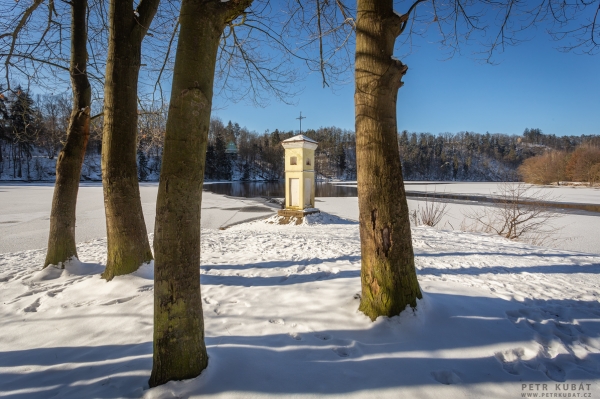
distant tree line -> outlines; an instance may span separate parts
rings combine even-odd
[[[522,179],[528,182],[544,184],[569,180],[593,184],[600,181],[600,136],[560,136],[544,134],[540,129],[526,128],[521,136],[515,135],[467,132],[435,134],[403,131],[398,134],[399,150],[405,180],[490,181],[514,181]],[[32,97],[28,91],[19,87],[0,97],[0,178],[31,180],[52,178],[54,170],[41,170],[40,157],[54,159],[63,145],[71,108],[70,99],[63,95],[48,95]],[[213,118],[210,124],[206,163],[205,180],[278,180],[284,177],[284,151],[280,142],[297,134],[297,131],[269,130],[262,133],[251,131],[235,122]],[[334,127],[322,127],[317,129],[308,129],[302,132],[319,143],[315,156],[315,170],[318,176],[327,179],[356,180],[355,132]],[[138,109],[138,144],[137,148],[138,176],[140,180],[156,180],[160,171],[168,107],[148,107]],[[90,176],[92,168],[99,177],[102,134],[102,117],[92,119],[86,159],[82,173]],[[229,143],[234,143],[237,153],[228,152]]]
[[[600,146],[600,136],[564,136],[546,135],[539,129],[526,128],[522,136],[515,135],[466,132],[438,134],[401,132],[398,136],[399,146],[404,178],[408,180],[490,181],[519,181],[521,176],[519,169],[523,162],[551,151],[577,154],[571,159],[588,159],[587,155],[579,157],[581,146]],[[228,180],[234,178],[241,180],[259,179],[276,180],[283,177],[284,171],[282,141],[299,133],[291,131],[281,131],[277,129],[259,134],[240,127],[238,123],[223,124],[219,119],[212,119],[210,127],[206,179]],[[329,179],[351,180],[356,179],[355,133],[335,127],[323,127],[318,129],[307,129],[303,134],[319,143],[316,153],[315,169],[318,176]],[[236,143],[238,151],[237,157],[225,154],[227,143]],[[578,172],[567,176],[580,181],[589,181]],[[569,170],[580,170],[572,166]]]
[[[522,136],[493,133],[482,134],[471,132],[447,133],[436,135],[425,133],[416,134],[404,131],[399,134],[399,145],[405,179],[412,180],[502,181],[515,181],[520,179],[518,168],[525,160],[542,154],[549,150],[561,151],[568,153],[581,145],[600,145],[600,136],[566,136],[546,135],[539,129],[526,128]]]
[[[212,119],[209,131],[209,138],[205,178],[217,180],[229,180],[233,178],[240,180],[277,180],[284,177],[284,150],[280,142],[299,133],[292,131],[268,130],[261,134],[249,131],[238,124],[230,121],[225,125],[220,119]],[[355,143],[355,137],[353,132],[334,127],[323,127],[318,129],[307,129],[303,134],[317,141],[319,145],[315,154],[315,170],[317,174],[326,178],[337,179],[356,179]],[[237,155],[226,153],[227,146],[231,143],[235,144],[237,149]]]
[[[561,150],[549,150],[542,154],[525,160],[519,168],[519,172],[525,182],[536,184],[546,184],[555,183],[559,185],[564,181],[577,182],[583,182],[592,186],[600,182],[600,147],[589,143],[578,145],[572,152]]]
[[[519,137],[502,134],[480,134],[471,132],[447,133],[436,135],[428,133],[410,133],[403,131],[399,136],[400,155],[405,179],[410,180],[506,181],[517,179],[516,167],[526,158],[532,154],[526,147],[519,144]]]
[[[37,102],[33,99],[29,92],[18,86],[13,90],[0,95],[0,179],[8,172],[13,179],[23,178],[27,180],[40,179],[40,164],[35,157],[41,153],[51,160],[58,154],[66,134],[66,130],[70,113],[70,104],[65,96],[37,96]]]
[[[538,129],[526,129],[523,136],[525,141],[538,147],[537,154],[523,161],[518,170],[520,175],[525,182],[536,184],[546,184],[555,183],[559,185],[565,181],[587,183],[591,186],[600,182],[600,136],[569,136],[557,137],[553,135],[545,135]]]
[[[42,180],[52,178],[55,174],[54,169],[46,166],[54,162],[43,162],[42,159],[54,160],[58,155],[65,142],[67,129],[71,112],[71,99],[64,94],[52,95],[38,95],[32,96],[30,92],[17,85],[13,90],[7,91],[0,95],[0,179]],[[86,160],[82,174],[88,174],[91,168],[95,169],[96,174],[100,173],[99,159],[94,160],[94,155],[100,155],[102,136],[102,117],[93,119],[90,125],[90,137],[87,148]]]

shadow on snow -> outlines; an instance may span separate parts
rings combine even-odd
[[[168,388],[201,394],[232,392],[251,392],[273,394],[340,394],[371,390],[410,387],[421,388],[456,384],[466,386],[479,383],[514,383],[515,396],[520,395],[521,382],[553,383],[563,381],[573,382],[600,378],[600,354],[590,352],[583,358],[567,353],[561,353],[552,358],[544,354],[545,342],[559,341],[566,346],[583,342],[596,342],[600,335],[600,307],[599,303],[571,300],[533,301],[526,303],[487,297],[426,293],[415,316],[409,311],[399,317],[381,318],[362,329],[313,331],[295,328],[290,320],[279,326],[281,333],[262,336],[207,336],[206,341],[210,358],[209,367],[199,378]],[[3,370],[0,385],[0,397],[12,399],[71,398],[93,397],[106,399],[141,396],[147,385],[152,364],[152,342],[138,344],[37,348],[0,352],[0,366]],[[540,351],[521,358],[505,358],[500,353],[521,353],[523,346],[533,348],[538,346]],[[363,317],[348,311],[348,318]],[[237,322],[233,315],[227,322]],[[256,323],[269,323],[266,319]]]

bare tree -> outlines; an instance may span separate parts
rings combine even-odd
[[[68,74],[73,92],[72,109],[68,125],[64,130],[59,129],[54,118],[44,143],[52,158],[58,146],[57,140],[66,135],[56,166],[56,181],[51,212],[48,250],[44,266],[51,264],[60,264],[77,255],[75,242],[76,206],[79,183],[84,156],[89,135],[90,113],[93,87],[89,78],[90,48],[92,57],[93,71],[98,65],[97,49],[98,37],[88,41],[89,16],[102,15],[102,6],[92,0],[93,7],[85,0],[76,0],[66,3],[68,7],[62,7],[62,2],[57,3],[53,0],[35,0],[32,4],[26,5],[19,4],[2,9],[2,13],[9,16],[1,26],[5,33],[0,35],[0,50],[4,59],[3,65],[8,88],[14,75],[54,91],[54,86],[63,84],[65,72]],[[70,23],[69,34],[65,34],[64,27]],[[53,104],[48,103],[51,112],[55,111]],[[95,76],[96,83],[100,80]]]
[[[572,40],[570,49],[577,48],[588,53],[597,52],[600,47],[598,20],[600,0],[578,3],[565,3],[559,0],[532,2],[521,2],[514,0],[503,0],[483,3],[458,0],[447,2],[416,0],[402,13],[394,12],[393,1],[358,0],[355,66],[355,102],[357,167],[362,263],[361,275],[362,291],[360,309],[373,320],[379,316],[395,316],[408,305],[414,307],[421,294],[416,275],[407,208],[397,142],[396,103],[398,90],[403,84],[402,79],[409,69],[393,55],[396,39],[404,33],[404,43],[410,44],[415,34],[422,34],[432,25],[439,31],[441,44],[450,50],[450,56],[459,51],[465,42],[480,42],[478,48],[488,62],[492,62],[492,56],[509,45],[518,44],[522,39],[521,33],[530,27],[549,19],[556,38]]]
[[[72,111],[67,132],[67,139],[59,155],[56,166],[56,178],[50,220],[50,229],[47,255],[44,263],[44,267],[51,264],[58,265],[73,257],[77,257],[75,234],[77,196],[82,166],[89,136],[90,113],[92,92],[87,73],[87,0],[72,0],[70,4],[72,9],[71,30],[71,49],[70,72],[73,97]]]
[[[229,77],[241,70],[249,76],[249,94],[258,96],[263,89],[281,96],[280,85],[287,80],[284,64],[266,65],[271,59],[261,59],[256,47],[248,46],[253,30],[272,38],[274,31],[265,25],[251,26],[253,10],[247,10],[253,0],[183,0],[179,20],[180,26],[174,70],[157,204],[154,243],[155,259],[154,343],[153,368],[149,385],[154,386],[174,380],[196,377],[207,365],[208,360],[205,348],[199,275],[200,251],[200,216],[202,187],[217,59],[223,60],[220,72]],[[245,29],[249,29],[245,38],[239,35]]]
[[[570,155],[566,167],[568,177],[573,181],[588,182],[592,187],[597,179],[598,164],[600,164],[600,148],[589,145],[583,145],[576,148]]]
[[[553,239],[559,230],[550,222],[562,216],[554,210],[552,203],[558,200],[552,194],[525,183],[500,183],[492,206],[486,206],[479,209],[473,209],[465,213],[465,217],[470,221],[466,229],[472,231],[478,231],[496,234],[512,240],[522,240],[537,245],[541,245]]]
[[[600,182],[600,162],[595,164],[590,167],[589,176],[590,187],[591,186],[592,186],[599,182]]]
[[[71,32],[69,28],[72,22],[71,7],[70,2],[57,2],[53,0],[35,0],[30,2],[0,2],[0,12],[4,16],[0,23],[0,70],[6,82],[5,90],[11,90],[12,83],[26,81],[30,86],[45,90],[49,93],[55,94],[57,87],[65,88],[70,84]],[[98,0],[89,0],[86,9],[86,26],[80,32],[85,32],[88,47],[87,74],[93,91],[97,94],[103,80],[101,71],[104,65],[106,38],[101,32],[105,31],[102,22],[104,3]],[[88,35],[88,31],[93,33]]]
[[[232,23],[250,4],[252,0],[233,0],[226,2],[215,0],[184,0],[181,7],[179,40],[177,48],[163,159],[157,203],[154,244],[155,254],[154,345],[153,368],[149,386],[161,385],[169,381],[196,377],[207,365],[208,359],[205,346],[199,274],[200,254],[200,215],[202,187],[213,91],[215,68],[220,39],[226,26]]]
[[[526,183],[547,184],[554,182],[556,182],[559,186],[561,181],[566,179],[567,153],[560,151],[549,151],[542,155],[526,159],[518,168],[519,173]]]
[[[157,173],[160,172],[160,168],[166,128],[166,124],[168,113],[168,105],[164,104],[160,106],[152,106],[152,103],[148,108],[144,108],[139,114],[138,127],[139,131],[138,136],[138,152],[144,153],[150,162],[148,171]]]
[[[107,231],[108,254],[106,268],[102,276],[107,280],[111,280],[114,276],[130,273],[138,269],[140,265],[152,259],[140,198],[136,160],[137,130],[137,107],[138,77],[141,64],[141,53],[142,41],[158,8],[159,0],[141,0],[136,8],[133,1],[110,0],[109,19],[110,31],[104,91],[104,113],[102,145],[102,171]]]
[[[393,1],[358,0],[356,37],[355,86],[356,148],[361,250],[361,276],[362,290],[360,310],[374,321],[379,315],[390,316],[397,315],[408,305],[416,308],[416,299],[422,297],[415,271],[409,217],[398,147],[396,120],[396,105],[397,93],[402,84],[401,79],[408,69],[403,63],[393,58],[393,51],[396,38],[402,31],[416,2],[403,17],[393,12]]]
[[[43,131],[38,140],[37,145],[44,150],[49,159],[53,159],[58,153],[66,140],[66,133],[69,125],[69,121],[72,107],[67,97],[63,95],[50,95],[48,96],[43,96],[40,107],[44,115],[43,124]]]

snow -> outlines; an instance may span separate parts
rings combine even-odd
[[[373,323],[357,310],[360,291],[360,253],[356,198],[317,199],[320,213],[307,216],[303,225],[275,225],[275,210],[256,212],[242,210],[268,206],[264,203],[203,193],[203,214],[201,282],[209,367],[197,378],[148,389],[147,383],[152,365],[153,263],[147,264],[131,275],[117,277],[108,283],[100,278],[106,259],[106,239],[94,238],[78,244],[79,260],[69,261],[64,269],[51,267],[41,271],[45,250],[29,248],[0,254],[0,398],[118,398],[122,397],[165,398],[314,398],[321,397],[342,398],[514,398],[528,392],[591,394],[595,398],[600,392],[600,255],[541,248],[486,235],[417,227],[412,230],[419,279],[424,295],[417,308],[392,318],[380,317]],[[18,202],[27,215],[27,201],[34,205],[45,195],[42,189]],[[271,218],[246,221],[258,215]]]
[[[471,182],[467,183],[463,182],[405,182],[407,191],[416,191],[432,193],[447,193],[469,195],[492,196],[499,194],[498,186],[498,182]],[[554,198],[556,202],[571,203],[600,204],[600,187],[563,186],[534,186],[535,191],[539,190],[542,195],[549,195]]]
[[[2,182],[0,186],[0,200],[2,204],[0,208],[0,253],[21,251],[29,249],[42,248],[48,244],[49,218],[53,192],[53,183],[14,183]],[[205,191],[203,194],[202,227],[217,229],[256,217],[265,217],[272,214],[274,204],[270,204],[265,201],[240,198],[228,198]],[[78,194],[76,240],[82,242],[106,237],[105,213],[101,183],[89,183],[81,182]],[[158,183],[140,183],[140,192],[143,211],[148,233],[153,232]]]
[[[561,217],[552,222],[558,233],[556,239],[548,242],[547,247],[576,251],[600,254],[599,238],[600,234],[600,213],[572,210],[565,210],[560,213]],[[485,196],[492,196],[498,192],[498,183],[430,182],[417,182],[409,181],[405,183],[406,192],[440,193]],[[542,186],[534,189],[539,189],[543,195],[548,194],[555,199],[558,208],[563,203],[600,205],[600,187]],[[440,228],[450,230],[458,230],[465,219],[465,214],[472,210],[490,204],[471,201],[446,200],[448,213],[439,224]],[[316,207],[342,217],[357,220],[358,208],[357,197],[335,198],[316,198]],[[409,197],[408,201],[409,211],[425,205],[425,201]],[[356,186],[356,182],[341,182],[332,184],[351,187]]]
[[[435,193],[444,194],[454,194],[491,197],[499,193],[498,182],[452,182],[446,181],[442,182],[422,181],[405,181],[405,188],[407,192],[422,192],[431,194]],[[548,195],[557,201],[555,202],[581,204],[600,204],[600,186],[588,187],[590,186],[533,186],[535,191],[539,190],[541,195]],[[346,181],[342,182],[332,182],[332,184],[349,187],[356,187],[356,181]]]
[[[318,143],[314,140],[304,135],[300,134],[298,135],[297,135],[282,141],[284,143],[289,143],[301,141],[313,143],[317,144]]]

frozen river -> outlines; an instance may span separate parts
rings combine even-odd
[[[50,209],[54,185],[50,183],[27,184],[23,183],[0,183],[0,253],[12,252],[43,248],[47,245]],[[217,229],[247,220],[272,215],[276,208],[262,199],[231,198],[205,191],[203,195],[201,224],[203,228]],[[595,253],[600,253],[600,213],[577,211],[566,211],[563,217],[554,222],[560,229],[560,239],[551,245],[556,248]],[[82,183],[78,197],[76,238],[78,242],[106,237],[102,188],[99,183]],[[497,191],[497,183],[456,183],[406,182],[407,192],[449,193],[456,194],[490,196]],[[600,189],[583,187],[546,187],[559,202],[571,203],[600,204]],[[358,220],[358,203],[356,197],[321,197],[316,199],[316,206],[326,212],[354,220]],[[471,208],[487,205],[470,201],[449,201],[447,214],[438,227],[442,229],[458,229],[464,218],[463,214]],[[142,183],[140,189],[143,209],[148,232],[153,233],[157,188],[157,183]],[[409,208],[414,209],[424,202],[409,198]],[[345,182],[337,185],[353,185]]]

